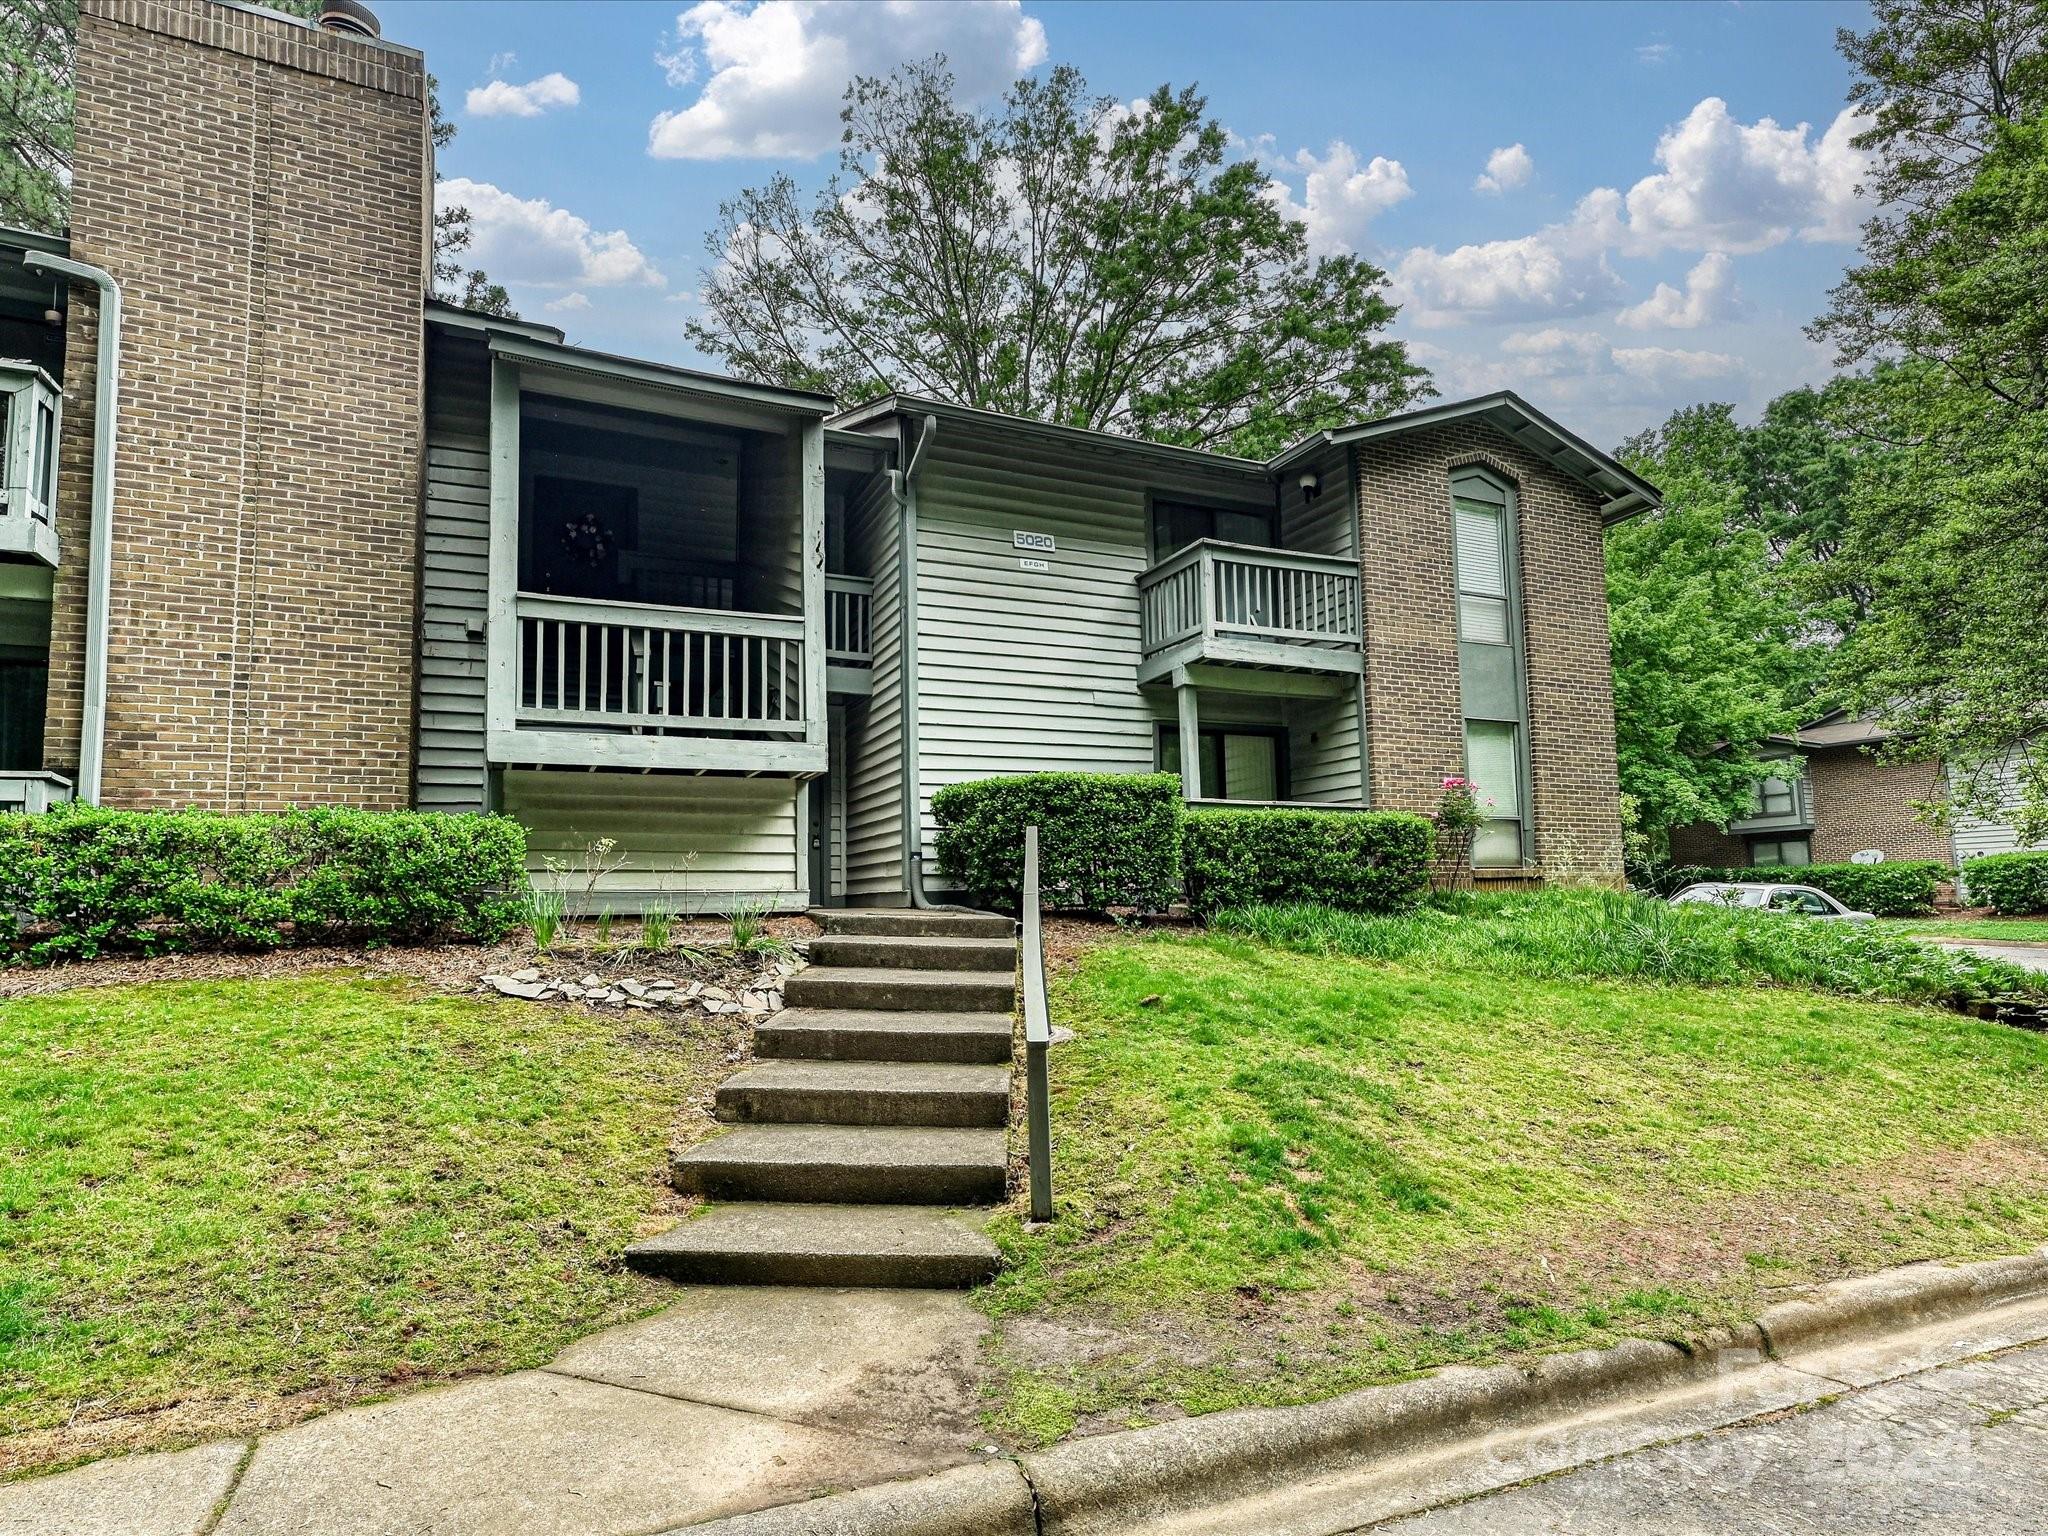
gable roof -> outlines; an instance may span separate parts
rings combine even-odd
[[[1320,432],[1277,455],[1267,466],[1276,474],[1323,447],[1360,442],[1454,422],[1479,419],[1570,477],[1587,485],[1602,497],[1602,522],[1615,523],[1661,505],[1659,489],[1508,390],[1468,400],[1424,407],[1352,426]]]
[[[851,431],[894,415],[926,416],[1012,435],[1042,439],[1073,450],[1136,457],[1196,471],[1233,473],[1263,479],[1268,467],[1256,460],[973,407],[906,393],[892,393],[847,409],[831,418],[830,427]]]

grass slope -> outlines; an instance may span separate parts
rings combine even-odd
[[[2011,1251],[2048,1238],[2048,1039],[1938,1010],[1870,1004],[1791,990],[1517,978],[1429,963],[1309,956],[1213,933],[1123,941],[1087,952],[1058,988],[1053,1012],[1077,1037],[1053,1052],[1059,1220],[1041,1233],[999,1228],[1013,1267],[983,1297],[1001,1324],[991,1422],[1017,1441],[1243,1403],[1301,1400],[1436,1365],[1630,1332],[1684,1333],[1752,1305],[1764,1284],[1924,1257]]]
[[[532,1365],[576,1334],[646,1309],[654,1292],[619,1266],[618,1253],[655,1206],[671,1121],[720,1068],[718,1044],[573,1012],[434,995],[402,982],[334,976],[84,989],[0,1003],[0,1435],[0,1466],[16,1472],[106,1448],[192,1437],[285,1415],[296,1394],[315,1406],[448,1374]]]

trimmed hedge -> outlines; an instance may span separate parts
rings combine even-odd
[[[1947,866],[1937,861],[1898,861],[1867,865],[1825,864],[1796,867],[1719,868],[1698,866],[1675,866],[1657,873],[1651,888],[1666,896],[1685,886],[1703,882],[1770,882],[1811,885],[1828,893],[1852,909],[1880,916],[1916,916],[1932,911],[1939,884],[1951,874]]]
[[[1383,811],[1249,810],[1201,809],[1186,817],[1185,848],[1190,903],[1204,916],[1226,908],[1266,904],[1311,903],[1353,912],[1386,913],[1416,905],[1428,888],[1435,829],[1426,818],[1408,813]]]
[[[2048,851],[2022,851],[1971,858],[1963,863],[1962,876],[1971,900],[1985,904],[2001,915],[2023,915],[2048,913]]]
[[[91,958],[106,952],[265,948],[307,942],[419,942],[445,938],[492,942],[519,921],[527,889],[523,828],[503,817],[326,809],[239,815],[194,811],[136,812],[67,805],[43,814],[0,817],[0,942],[31,961]]]
[[[978,900],[1015,911],[1021,902],[1023,830],[1028,824],[1040,827],[1040,888],[1044,906],[1094,912],[1123,907],[1157,913],[1179,899],[1182,886],[1181,831],[1184,812],[1178,776],[1046,772],[986,779],[947,786],[931,797],[938,830],[937,851],[939,872]]]

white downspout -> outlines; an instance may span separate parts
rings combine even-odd
[[[123,296],[116,280],[104,269],[50,253],[30,252],[24,256],[24,266],[95,284],[100,293],[95,391],[94,435],[85,634],[84,686],[76,797],[92,805],[100,801],[105,725],[107,639],[111,570],[111,546]]]

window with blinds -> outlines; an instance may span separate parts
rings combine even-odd
[[[1466,641],[1500,645],[1511,644],[1508,592],[1505,507],[1456,496],[1454,510],[1459,596],[1460,638]]]

